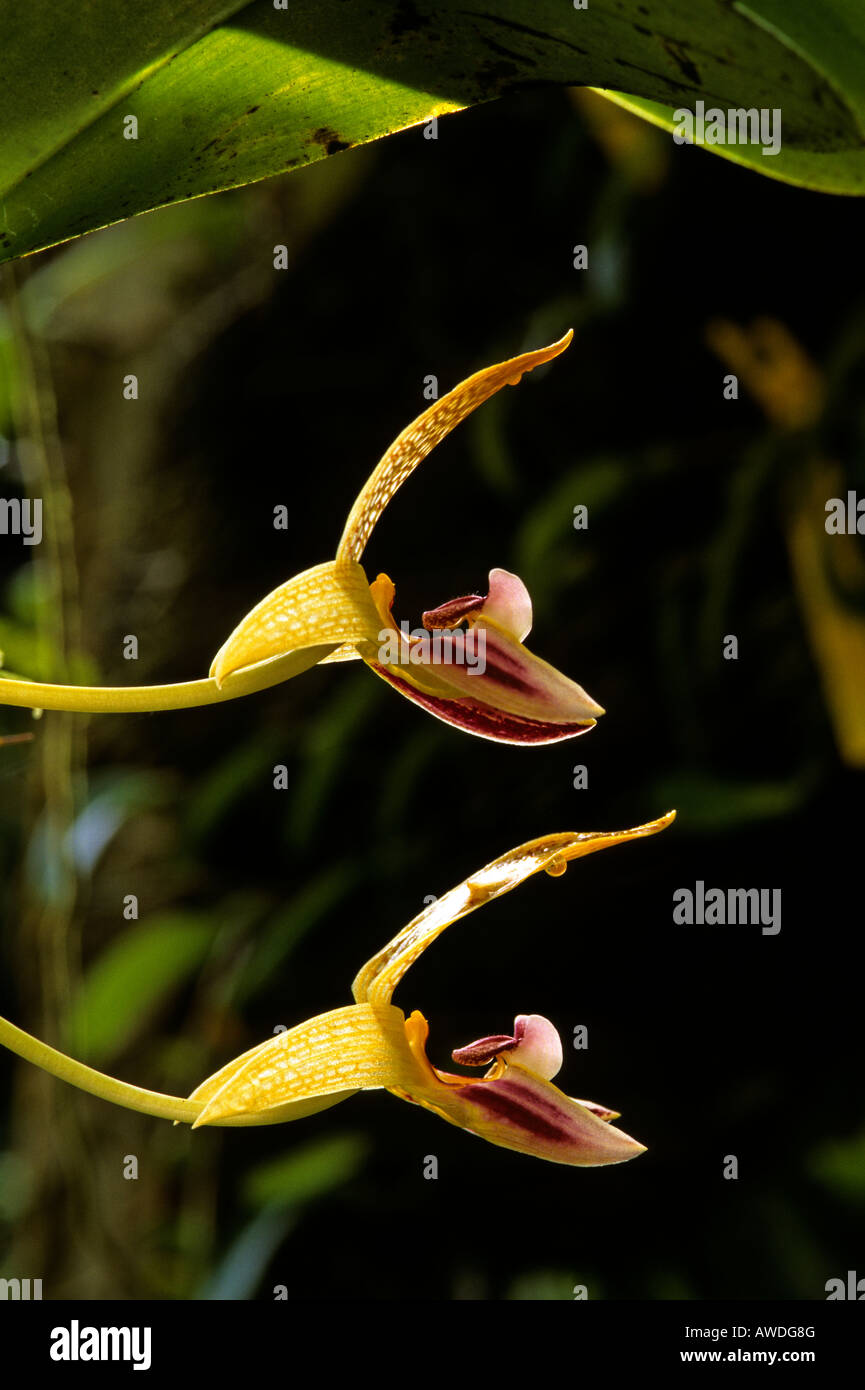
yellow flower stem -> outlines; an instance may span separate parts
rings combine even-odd
[[[272,687],[309,668],[338,644],[329,644],[292,653],[226,677],[221,687],[211,677],[183,683],[146,686],[114,687],[94,687],[48,684],[21,679],[0,679],[0,704],[14,706],[97,714],[162,711],[216,704]]]
[[[0,1017],[0,1042],[11,1051],[56,1077],[100,1098],[132,1110],[158,1117],[191,1124],[203,1109],[200,1103],[140,1088],[112,1078],[66,1056]]]

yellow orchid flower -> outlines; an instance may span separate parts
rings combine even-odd
[[[353,983],[354,1004],[319,1015],[252,1048],[204,1081],[186,1100],[137,1088],[83,1066],[0,1019],[0,1042],[63,1080],[128,1108],[200,1127],[272,1124],[297,1119],[339,1103],[361,1090],[383,1088],[497,1145],[567,1165],[588,1166],[620,1162],[643,1152],[645,1147],[609,1123],[618,1113],[592,1102],[571,1099],[551,1083],[562,1064],[562,1045],[553,1024],[538,1014],[517,1017],[513,1035],[492,1035],[453,1052],[457,1064],[490,1067],[481,1078],[438,1070],[426,1056],[427,1022],[420,1012],[405,1013],[391,1002],[394,990],[411,965],[449,925],[510,890],[540,870],[559,877],[570,860],[658,832],[673,822],[675,811],[656,820],[618,833],[557,833],[521,845],[479,870],[426,908],[360,970]]]
[[[552,742],[586,732],[604,711],[584,690],[528,651],[522,643],[532,624],[531,600],[521,580],[499,568],[490,572],[489,593],[452,600],[424,614],[424,627],[409,635],[390,617],[395,588],[385,574],[370,584],[359,560],[385,506],[416,467],[455,426],[506,384],[517,384],[524,373],[562,353],[571,341],[571,330],[556,343],[479,371],[435,402],[398,436],[376,467],[351,508],[335,558],[301,573],[271,592],[240,622],[216,655],[208,679],[177,684],[135,687],[75,687],[0,677],[0,704],[96,713],[163,710],[216,703],[268,688],[321,662],[363,658],[379,676],[436,716],[467,731],[500,741],[526,744]]]

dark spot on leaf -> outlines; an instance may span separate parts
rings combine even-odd
[[[349,148],[351,142],[341,140],[337,133],[328,127],[321,127],[315,131],[312,137],[314,142],[323,146],[327,154],[331,155]]]
[[[651,37],[653,32],[649,29],[639,24],[634,23],[633,27],[635,31],[643,35]]]
[[[686,47],[671,40],[665,39],[662,45],[678,67],[680,71],[687,80],[697,86],[701,85],[701,77],[698,69],[688,53]]]
[[[254,105],[247,109],[246,115],[250,115],[260,109],[259,105]]]

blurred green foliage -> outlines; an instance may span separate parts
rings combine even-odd
[[[3,919],[0,1013],[143,1086],[180,1093],[277,1028],[346,1002],[356,968],[424,904],[509,846],[552,829],[612,829],[679,806],[679,822],[665,837],[575,865],[563,880],[535,882],[457,926],[420,961],[396,1001],[429,1014],[433,1060],[533,1009],[590,1032],[588,1052],[567,1051],[562,1087],[616,1106],[650,1151],[633,1164],[588,1173],[531,1163],[375,1092],[351,1101],[293,1126],[193,1133],[104,1105],[0,1058],[0,1273],[42,1275],[47,1297],[268,1298],[283,1284],[291,1297],[568,1299],[582,1282],[592,1298],[822,1297],[825,1280],[855,1265],[862,1242],[859,982],[848,964],[855,921],[862,767],[849,727],[865,707],[865,679],[852,656],[865,593],[859,537],[842,550],[823,544],[823,473],[865,492],[865,303],[853,276],[865,214],[856,202],[815,198],[681,148],[615,109],[540,90],[441,124],[436,142],[416,131],[291,177],[139,218],[19,266],[0,323],[0,410],[6,495],[41,495],[60,531],[34,554],[3,538],[1,643],[14,670],[126,684],[199,675],[237,619],[279,580],[331,554],[349,504],[379,453],[420,408],[427,373],[445,390],[472,370],[577,326],[569,354],[487,405],[417,472],[376,530],[368,561],[395,579],[401,617],[479,587],[494,564],[521,572],[535,597],[534,649],[589,688],[610,713],[586,739],[528,752],[473,740],[427,718],[357,665],[325,667],[255,697],[202,711],[89,720],[4,710],[0,733],[34,731],[34,742],[0,748],[0,854]],[[781,935],[673,927],[670,893],[695,881],[784,887]],[[790,339],[769,391],[746,357],[737,401],[722,398],[727,363],[709,324],[749,325],[761,315],[785,325]],[[798,351],[821,383],[807,419],[790,410],[809,393],[782,375]],[[589,271],[572,269],[573,243],[590,245]],[[290,506],[291,530],[273,530],[274,505]],[[289,270],[273,271],[274,244],[289,245]],[[737,1183],[720,1177],[728,1153],[741,1158]],[[725,634],[739,636],[739,660],[722,660]],[[589,790],[573,790],[573,765],[586,764]],[[122,658],[127,633],[139,636],[139,660]],[[575,505],[589,506],[588,530],[573,530]],[[139,377],[138,401],[121,395],[128,372]],[[422,1178],[427,1154],[439,1157],[439,1180]],[[139,921],[123,919],[128,894],[139,898]]]

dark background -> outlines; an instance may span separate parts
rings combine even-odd
[[[550,830],[620,829],[678,807],[678,822],[662,836],[573,864],[564,879],[540,877],[449,930],[411,971],[394,1001],[429,1017],[431,1060],[530,1011],[551,1017],[566,1041],[562,1089],[612,1105],[649,1153],[617,1168],[575,1171],[497,1149],[383,1093],[370,1093],[290,1127],[189,1133],[86,1097],[10,1059],[0,1066],[0,1274],[44,1278],[44,1297],[270,1297],[278,1284],[293,1298],[571,1298],[578,1283],[595,1299],[824,1298],[825,1281],[862,1266],[865,1189],[860,946],[865,574],[861,539],[825,537],[823,501],[864,484],[862,253],[865,207],[765,180],[572,92],[533,92],[440,121],[435,142],[419,128],[282,179],[142,217],[24,263],[7,283],[6,378],[36,381],[45,438],[12,392],[6,489],[73,501],[70,523],[38,559],[3,539],[6,664],[29,675],[122,684],[196,677],[245,611],[284,578],[332,555],[353,496],[390,440],[423,408],[423,377],[435,372],[442,392],[476,369],[576,330],[568,353],[481,408],[406,483],[377,529],[363,563],[396,581],[398,618],[483,587],[493,565],[518,571],[536,601],[531,648],[581,683],[609,712],[586,738],[532,751],[474,740],[429,718],[358,665],[322,668],[260,695],[201,711],[90,719],[6,710],[0,732],[36,731],[33,743],[2,748],[3,1014],[137,1085],[181,1093],[274,1029],[348,1002],[355,970],[424,904],[509,847]],[[782,931],[673,925],[672,893],[700,879],[708,886],[782,888]],[[759,353],[728,402],[721,340],[746,342],[761,317],[778,326],[783,346],[767,396]],[[124,969],[120,942],[156,924],[190,947],[173,968],[157,943]],[[814,583],[791,539],[797,520],[818,551],[827,588],[807,619],[801,600]],[[100,1012],[102,1051],[87,1053],[86,1009]],[[123,922],[122,898],[139,895],[140,922]],[[139,662],[121,659],[125,634],[139,636]],[[121,399],[125,373],[139,375],[139,400]],[[589,1026],[588,1051],[568,1047],[576,1024]],[[289,531],[273,530],[273,506],[289,506]],[[274,244],[288,246],[290,269],[273,271]],[[274,764],[288,766],[290,789],[272,789]],[[588,531],[571,527],[576,504],[589,505]],[[574,244],[589,246],[589,269],[573,269]],[[842,692],[820,634],[848,674]],[[721,658],[725,635],[738,636],[738,661]],[[588,766],[588,790],[573,789],[574,764]],[[125,1156],[138,1156],[139,1180],[123,1181]],[[725,1156],[738,1156],[739,1179],[723,1180]],[[429,1154],[439,1157],[438,1181],[422,1177]]]

